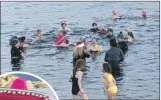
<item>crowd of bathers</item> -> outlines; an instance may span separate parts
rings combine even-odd
[[[104,86],[105,91],[107,91],[108,99],[115,99],[117,92],[117,88],[115,79],[116,77],[116,73],[120,70],[119,65],[120,62],[124,60],[124,56],[128,50],[128,43],[134,43],[134,36],[132,32],[132,30],[127,30],[127,34],[125,35],[120,31],[119,33],[115,33],[113,29],[110,28],[106,29],[102,23],[98,28],[97,23],[92,23],[92,28],[88,31],[90,31],[101,36],[107,37],[108,40],[111,47],[106,53],[104,59],[105,63],[102,64],[102,70],[103,74]],[[84,99],[88,99],[88,97],[84,90],[82,86],[82,80],[83,74],[86,64],[86,58],[90,58],[92,53],[96,53],[94,54],[100,53],[103,51],[101,45],[98,44],[96,38],[91,38],[92,42],[89,46],[86,40],[87,39],[82,39],[71,44],[67,36],[68,32],[72,31],[71,29],[67,27],[67,22],[65,21],[61,21],[61,29],[58,30],[58,34],[56,39],[55,40],[53,46],[57,47],[67,47],[70,45],[74,45],[73,56],[73,71],[72,71],[70,80],[72,83],[72,91],[73,97],[74,99],[78,99],[78,95]],[[26,52],[26,50],[29,46],[26,41],[26,40],[25,36],[21,37],[20,37],[15,36],[10,39],[11,51],[11,60],[12,64],[16,64],[20,62],[20,60],[24,59]],[[44,37],[42,32],[41,29],[37,29],[37,33],[36,33],[38,41],[44,40]],[[111,12],[113,13],[112,18],[113,20],[120,19],[117,14],[118,13],[114,10]],[[143,17],[146,17],[146,13],[143,9]]]

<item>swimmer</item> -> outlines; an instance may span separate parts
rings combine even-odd
[[[39,28],[37,31],[37,36],[38,40],[43,40],[44,36],[43,38],[43,34]]]
[[[27,37],[23,36],[19,38],[20,43],[19,47],[20,46],[21,49],[22,47],[22,51],[25,53],[26,53],[26,49],[30,46],[27,44],[26,38]]]
[[[112,14],[113,14],[112,17],[113,20],[117,19],[121,19],[121,17],[119,17],[115,9],[114,11],[113,9]]]
[[[120,32],[117,37],[117,39],[123,39],[123,37],[124,37],[122,32]]]
[[[71,29],[67,27],[67,25],[66,21],[61,21],[60,24],[61,22],[61,26],[62,28],[58,30],[58,33],[69,32],[71,32]]]
[[[117,35],[119,34],[113,33],[113,30],[112,29],[108,29],[106,35],[107,33],[107,37],[110,39],[117,38]]]
[[[74,50],[73,57],[73,68],[75,66],[75,62],[79,59],[84,59],[86,61],[85,59],[90,57],[90,55],[87,51],[83,49],[84,45],[84,43],[77,43],[77,45]]]
[[[127,42],[132,43],[134,42],[134,36],[131,30],[128,30],[127,35],[126,39],[127,37]]]
[[[142,12],[142,16],[145,18],[147,18],[147,14],[146,9],[143,9]]]
[[[88,98],[88,97],[84,90],[82,86],[82,80],[83,72],[85,68],[85,61],[82,59],[80,59],[76,61],[76,64],[73,70],[73,74],[71,74],[71,76],[70,80],[72,80],[72,90],[73,98],[74,100],[78,100],[78,94],[83,100],[87,100]]]
[[[95,40],[93,37],[92,42],[90,46],[88,51],[90,51],[90,53],[95,52],[101,52],[102,50],[101,46],[97,44],[96,38]]]
[[[11,49],[11,62],[12,64],[16,64],[20,62],[20,60],[24,58],[24,55],[22,51],[19,47],[19,43],[18,45],[19,40],[18,39],[14,39],[16,40],[13,40],[13,45]]]
[[[101,24],[99,28],[99,32],[101,36],[105,34],[106,34],[106,30],[103,24]]]
[[[18,37],[16,36],[14,36],[10,39],[9,44],[11,47],[13,45],[13,41],[14,39],[18,39]]]
[[[97,28],[97,23],[92,23],[92,29],[89,30],[93,32],[98,32],[99,30],[98,26]]]
[[[108,100],[115,100],[116,99],[116,95],[118,90],[116,85],[116,81],[112,75],[111,72],[112,72],[111,67],[109,63],[103,63],[103,71],[102,69],[103,74],[104,86],[105,91],[106,91],[108,96]]]

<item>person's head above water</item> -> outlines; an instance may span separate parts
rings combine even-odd
[[[110,46],[113,47],[117,47],[117,43],[115,38],[114,38],[110,40]]]
[[[111,67],[109,63],[103,63],[103,68],[102,72],[112,73],[110,72],[112,72]]]
[[[85,68],[85,63],[84,59],[80,59],[76,61],[75,68],[75,72],[78,71],[83,71]]]
[[[41,33],[41,29],[37,29],[37,34]]]
[[[129,31],[128,34],[128,36],[132,37],[134,40],[134,36],[133,33]]]
[[[97,23],[92,23],[92,27],[95,28],[97,28]]]
[[[19,38],[20,43],[21,42],[25,42],[26,38],[27,37],[23,36]]]
[[[68,25],[67,24],[66,21],[62,21],[60,22],[63,29],[64,28]]]
[[[94,37],[92,40],[92,44],[97,44],[97,41]]]
[[[113,10],[112,13],[113,15],[117,15],[117,14],[116,10]]]
[[[113,30],[112,29],[108,29],[107,32],[108,36],[112,36],[113,34]]]
[[[18,44],[19,40],[17,39],[13,39],[13,46],[16,46]]]

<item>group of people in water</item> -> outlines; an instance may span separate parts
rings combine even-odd
[[[115,99],[117,92],[116,80],[116,75],[119,70],[120,70],[119,63],[124,60],[124,56],[126,52],[128,49],[128,43],[134,43],[134,36],[131,30],[127,30],[127,36],[123,35],[123,32],[115,33],[114,33],[113,29],[105,29],[104,25],[102,23],[99,28],[96,23],[92,23],[92,27],[90,30],[91,32],[100,34],[102,36],[106,36],[109,40],[111,48],[106,52],[104,60],[106,62],[102,64],[102,70],[103,74],[104,86],[105,91],[107,91],[108,99]],[[92,42],[88,47],[86,39],[81,40],[71,44],[67,37],[67,33],[71,31],[72,30],[67,27],[67,25],[66,21],[61,21],[61,27],[63,27],[57,31],[60,33],[54,42],[54,45],[61,47],[67,47],[70,45],[74,45],[75,47],[73,53],[73,70],[71,75],[70,80],[72,83],[72,91],[73,97],[74,99],[78,99],[78,95],[84,99],[88,99],[88,97],[84,90],[82,86],[82,80],[83,74],[86,64],[86,58],[90,58],[91,54],[94,53],[99,53],[103,51],[101,46],[97,44],[97,40],[96,38],[92,38]],[[11,50],[11,61],[14,65],[15,64],[19,63],[20,60],[24,58],[26,52],[26,48],[30,47],[29,46],[26,42],[26,38],[24,36],[19,38],[15,36],[10,40]],[[36,34],[39,41],[44,40],[44,37],[42,32],[41,29],[38,29]],[[114,10],[111,12],[113,13],[112,18],[114,20],[119,19],[121,18],[117,16],[117,12]],[[143,10],[143,17],[146,17],[146,12],[147,11]]]

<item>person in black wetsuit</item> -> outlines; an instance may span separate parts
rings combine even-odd
[[[77,44],[76,48],[74,49],[73,58],[73,68],[75,66],[75,62],[79,59],[84,59],[86,61],[85,59],[90,57],[90,54],[86,51],[83,49],[84,45],[84,43],[80,43],[82,44]]]
[[[91,32],[98,32],[99,30],[98,26],[97,28],[97,23],[92,23],[92,27],[94,28],[90,29]]]
[[[13,45],[11,49],[11,63],[14,64],[18,64],[19,63],[22,58],[23,60],[22,52],[22,50],[23,49],[19,48],[18,44],[18,40],[16,39],[14,40],[13,41]]]
[[[124,41],[119,41],[118,44],[118,49],[119,47],[122,51],[124,55],[125,55],[125,54],[128,50],[128,46],[126,42]]]
[[[112,70],[112,74],[115,78],[116,75],[116,72],[120,70],[119,66],[119,62],[123,61],[124,59],[124,55],[121,49],[117,47],[117,44],[116,39],[111,39],[110,42],[111,47],[106,53],[104,60],[105,62],[109,62],[110,66],[111,65]]]
[[[123,39],[124,37],[122,32],[120,32],[117,37],[118,43],[118,48],[120,48],[124,54],[125,56],[125,54],[128,50],[128,45],[127,44]]]
[[[82,59],[80,59],[76,61],[76,64],[73,70],[73,73],[71,74],[70,81],[72,81],[72,90],[73,98],[74,100],[78,100],[78,94],[82,99],[87,100],[88,98],[87,94],[85,93],[83,88],[82,85],[82,81],[83,71],[85,68],[85,61]]]

